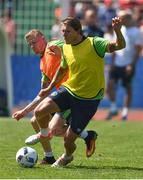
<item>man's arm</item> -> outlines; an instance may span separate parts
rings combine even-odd
[[[41,97],[37,95],[34,100],[30,103],[24,108],[23,109],[16,112],[12,115],[12,119],[13,118],[17,120],[19,120],[25,116],[30,112],[34,110],[36,107],[46,96]],[[47,87],[48,87],[49,83],[49,81],[41,81],[41,89],[43,89]]]
[[[23,110],[23,112],[27,113],[25,115],[30,112],[34,110],[35,108],[45,97],[41,97],[37,95],[31,103],[26,106]]]
[[[141,45],[137,45],[133,48],[135,48],[135,53],[133,57],[132,56],[133,60],[132,58],[132,64],[131,64],[134,68],[139,58],[142,48],[142,46]]]
[[[38,95],[41,97],[43,97],[44,95],[44,97],[49,94],[49,93],[52,89],[54,87],[60,82],[58,81],[61,81],[66,73],[67,73],[68,68],[64,68],[60,66],[59,67],[52,80],[48,87],[44,89],[42,89]]]
[[[47,82],[43,81],[41,83],[41,89],[44,89],[48,87],[50,83],[50,81]]]
[[[132,63],[127,66],[126,68],[126,72],[129,74],[131,74],[134,70],[136,66],[137,60],[138,62],[139,57],[142,47],[139,45],[137,45],[133,48],[135,48],[135,53],[133,57],[132,58]]]
[[[112,19],[112,26],[115,32],[116,36],[116,41],[114,42],[110,42],[107,47],[106,52],[112,53],[113,52],[117,50],[119,50],[125,48],[126,44],[124,37],[121,31],[122,23],[120,18],[118,17],[116,17]]]
[[[12,115],[12,119],[13,118],[17,120],[19,120],[25,116],[30,112],[35,109],[35,107],[46,97],[42,96],[44,97],[36,96],[36,98],[29,104],[23,109],[16,112]]]

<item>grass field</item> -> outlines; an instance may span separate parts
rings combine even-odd
[[[15,160],[15,155],[18,149],[24,146],[24,142],[25,138],[34,133],[28,120],[24,119],[18,122],[14,121],[13,119],[0,117],[0,179],[7,179],[9,178],[14,179],[23,179],[21,178],[30,179],[85,179],[102,179],[106,178],[111,179],[128,179],[143,178],[143,122],[127,122],[111,121],[107,122],[103,121],[92,121],[87,129],[96,129],[99,135],[98,137],[96,153],[92,157],[88,159],[85,156],[85,146],[82,140],[78,139],[77,142],[77,149],[74,155],[74,161],[65,168],[53,168],[47,165],[45,166],[41,166],[37,164],[34,168],[25,168],[19,167]],[[52,144],[55,155],[57,158],[63,151],[63,143],[62,138],[55,138],[52,140]],[[39,159],[42,159],[43,153],[39,143],[33,147],[38,151]]]

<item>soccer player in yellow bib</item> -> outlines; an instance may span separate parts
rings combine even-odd
[[[112,26],[116,35],[116,42],[110,42],[104,38],[94,37],[84,37],[82,33],[82,29],[80,21],[77,19],[72,17],[68,17],[63,20],[61,28],[65,42],[63,46],[63,58],[60,66],[57,72],[52,81],[48,87],[40,91],[39,96],[45,96],[45,94],[49,94],[50,90],[57,84],[67,70],[69,70],[69,77],[66,82],[63,83],[61,88],[55,96],[50,95],[37,106],[34,112],[37,121],[40,127],[40,135],[36,133],[37,142],[39,142],[39,139],[43,139],[48,137],[48,130],[46,133],[46,127],[43,126],[43,122],[47,120],[48,114],[56,112],[60,112],[67,109],[71,109],[71,119],[70,124],[64,136],[64,145],[65,151],[62,155],[52,166],[53,167],[65,166],[73,160],[73,154],[76,148],[75,142],[80,133],[83,131],[88,124],[90,120],[97,110],[99,104],[104,95],[104,56],[106,52],[111,53],[117,50],[125,48],[126,44],[123,36],[121,30],[122,23],[120,18],[116,17],[112,19]]]
[[[56,40],[48,42],[47,42],[46,38],[42,32],[37,29],[33,29],[26,33],[25,37],[26,41],[32,49],[34,53],[40,56],[40,69],[42,74],[41,87],[43,89],[47,87],[49,85],[53,78],[60,64],[61,60],[61,50],[63,46],[64,42],[60,40]],[[52,136],[63,136],[69,124],[71,114],[70,110],[64,111],[66,112],[52,114],[50,122],[44,121],[45,126],[47,126],[49,131]],[[84,140],[86,147],[86,156],[89,157],[94,153],[96,146],[95,142],[97,137],[97,133],[94,131],[89,131],[91,130],[87,131],[83,131],[80,133],[80,137]],[[37,105],[45,98],[37,96],[36,98],[25,107],[22,109],[16,112],[11,116],[18,121],[24,117],[30,112],[34,110]],[[44,157],[40,164],[53,164],[55,161],[54,154],[53,156],[52,148],[49,141],[48,140],[46,141],[42,141],[41,144],[43,148],[44,152]],[[36,132],[37,134],[39,131],[39,127],[36,120],[35,116],[34,115],[31,119],[31,123],[33,128]],[[60,89],[58,88],[62,85],[60,84],[65,81],[68,77],[68,71],[63,77],[57,84],[55,88],[56,89]],[[32,142],[30,142],[30,146],[31,145],[34,140],[32,137]],[[51,93],[55,94],[57,92],[55,91]],[[29,145],[26,140],[25,144]],[[29,138],[28,141],[29,143]]]

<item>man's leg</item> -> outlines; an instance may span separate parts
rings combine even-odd
[[[70,127],[69,126],[65,134],[64,139],[65,154],[68,156],[72,156],[72,155],[74,152],[76,148],[75,140],[78,138],[78,135],[74,133]]]
[[[94,153],[96,148],[96,141],[98,134],[97,135],[96,131],[91,130],[85,131],[87,130],[83,130],[80,134],[79,137],[83,139],[85,141],[86,149],[86,156],[87,158],[91,157]]]
[[[108,87],[109,85],[108,90],[109,88],[108,94],[109,92],[110,105],[110,109],[108,114],[106,118],[107,120],[112,119],[112,117],[118,114],[116,103],[116,93],[114,88],[115,86],[115,80],[114,79],[110,79],[109,82]]]
[[[49,123],[49,132],[53,135],[51,136],[56,136],[60,137],[59,136],[63,137],[64,136],[66,131],[68,127],[68,126],[65,121],[67,121],[62,117],[61,113],[55,113],[50,122]]]
[[[70,115],[69,113],[68,119],[65,120],[63,117],[63,114],[65,113],[56,113],[53,117],[51,121],[49,123],[49,132],[54,136],[64,136],[66,131],[68,127],[68,122],[66,121],[70,120]],[[84,130],[80,133],[79,137],[84,140],[86,147],[86,155],[87,157],[91,157],[92,156],[94,152],[96,147],[95,142],[97,138],[98,134],[94,131],[89,130],[89,131]]]
[[[51,145],[49,140],[42,142],[41,143],[42,147],[44,151],[44,157],[40,164],[53,164],[55,161],[54,154],[53,156]],[[31,119],[31,124],[36,133],[38,133],[40,130],[37,122],[35,117],[33,116]]]
[[[78,137],[78,135],[74,133],[70,127],[69,126],[65,134],[64,138],[64,142],[65,152],[52,166],[52,167],[56,167],[65,166],[73,160],[73,154],[76,149],[76,146],[75,141]]]
[[[29,145],[33,145],[39,142],[43,142],[46,141],[51,138],[51,134],[49,133],[48,132],[48,128],[47,128],[49,123],[51,119],[51,113],[58,112],[60,111],[59,107],[57,105],[51,98],[48,97],[44,99],[35,109],[34,114],[35,112],[35,117],[39,126],[40,130],[40,132],[27,138],[25,142],[25,143]]]
[[[97,133],[94,131],[89,131],[83,130],[82,132],[79,136],[73,132],[71,128],[69,126],[65,134],[64,139],[64,145],[66,150],[65,155],[65,159],[67,156],[67,160],[71,158],[69,157],[72,157],[72,155],[74,152],[76,148],[75,141],[77,138],[77,137],[81,136],[81,134],[86,134],[87,132],[87,136],[81,139],[84,139],[86,146],[86,156],[89,157],[94,153],[95,149],[95,141],[97,137]]]
[[[60,110],[56,103],[50,98],[48,97],[46,98],[36,107],[34,112],[35,114],[36,119],[41,129],[47,129],[47,124],[46,126],[45,121],[46,121],[48,125],[51,119],[50,116],[51,118],[50,114],[52,113],[59,112]]]
[[[127,120],[128,116],[128,113],[129,109],[132,99],[132,82],[134,74],[134,69],[131,70],[133,71],[128,71],[128,67],[129,66],[125,67],[124,74],[122,81],[122,84],[126,91],[126,94],[124,100],[124,104],[121,115],[122,116],[122,120]]]
[[[76,140],[86,127],[93,116],[97,110],[100,100],[78,100],[78,99],[74,97],[70,97],[72,98],[71,109],[72,109],[71,118],[70,124],[65,134],[64,138],[64,142],[65,152],[52,166],[52,167],[56,167],[65,166],[73,160],[73,154],[76,148],[75,140]],[[84,108],[84,112],[83,110]]]
[[[122,110],[122,120],[127,120],[128,116],[128,111],[131,103],[132,97],[132,90],[131,86],[130,86],[126,88],[126,93],[124,101],[124,106]]]
[[[64,142],[65,152],[52,166],[53,167],[58,167],[65,166],[70,163],[73,159],[73,154],[76,149],[76,146],[75,141],[79,136],[73,132],[71,128],[69,126],[65,134],[64,138]]]

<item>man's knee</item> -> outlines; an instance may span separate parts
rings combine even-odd
[[[35,108],[34,113],[35,117],[40,117],[42,114],[42,109],[40,108]]]
[[[39,132],[40,129],[37,123],[35,116],[33,116],[30,121],[33,128],[36,132]]]
[[[35,116],[33,116],[30,121],[32,125],[37,123],[36,120]]]
[[[35,108],[34,113],[35,117],[37,118],[38,117],[42,117],[46,116],[51,113],[55,112],[54,108],[55,109],[54,105],[56,105],[52,103],[54,102],[49,98],[47,98],[44,100]]]

